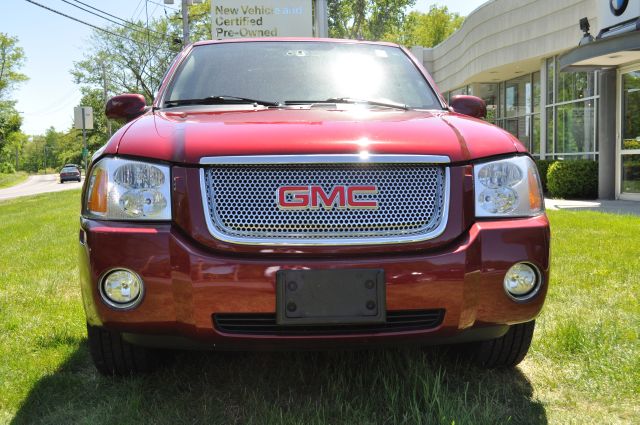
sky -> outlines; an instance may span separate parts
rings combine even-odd
[[[19,45],[24,49],[27,59],[21,71],[29,77],[28,81],[22,84],[12,93],[12,97],[18,101],[16,107],[23,117],[22,131],[28,134],[43,134],[50,126],[59,131],[65,131],[71,126],[73,119],[73,107],[77,106],[81,97],[79,86],[74,83],[70,71],[73,67],[73,63],[82,60],[84,53],[88,46],[92,28],[51,12],[24,0],[0,0],[0,32],[19,37]],[[180,0],[175,0],[173,5],[164,5],[162,0],[82,0],[82,2],[124,19],[131,20],[145,20],[148,12],[149,19],[163,15],[179,8]],[[87,13],[68,4],[63,0],[33,0],[41,4],[94,25],[105,27],[110,23],[96,16]],[[446,5],[450,11],[466,16],[486,0],[458,0],[440,1],[418,0],[413,10],[426,12],[431,4]]]

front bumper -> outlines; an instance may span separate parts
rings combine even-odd
[[[506,332],[508,325],[532,320],[540,313],[546,294],[549,270],[549,224],[545,215],[534,218],[475,222],[463,235],[445,246],[418,253],[403,254],[303,257],[275,255],[267,249],[258,250],[254,255],[224,253],[203,247],[172,225],[139,225],[83,219],[80,234],[80,266],[83,301],[88,323],[122,332],[129,341],[143,345],[229,349],[313,348],[353,345],[394,344],[402,342],[441,343],[494,338]],[[381,268],[385,270],[387,311],[445,309],[440,325],[428,329],[313,335],[252,335],[222,332],[214,326],[214,315],[224,313],[275,313],[275,274],[284,269],[330,269],[334,268]],[[99,295],[98,282],[107,270],[120,267],[132,270],[139,274],[145,283],[145,297],[137,308],[127,311],[118,311],[105,304]],[[536,297],[522,304],[511,300],[503,291],[503,278],[509,267],[520,260],[537,265],[542,274],[543,286]]]

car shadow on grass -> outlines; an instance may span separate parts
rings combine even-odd
[[[13,420],[14,424],[55,423],[125,424],[129,423],[276,424],[419,424],[445,423],[466,424],[500,423],[547,424],[544,406],[532,397],[533,387],[519,369],[496,371],[481,371],[470,366],[446,349],[399,348],[361,351],[236,353],[176,352],[170,364],[149,375],[131,378],[102,377],[93,369],[85,340],[56,372],[43,377],[30,392]]]

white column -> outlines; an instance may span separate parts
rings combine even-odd
[[[315,36],[321,38],[326,38],[329,36],[328,23],[327,0],[314,0],[315,4],[315,20],[314,24],[315,30]]]

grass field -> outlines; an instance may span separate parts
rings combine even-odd
[[[0,173],[0,189],[9,187],[23,182],[28,178],[28,174],[25,172],[16,172],[18,173],[6,174]]]
[[[553,272],[548,299],[538,323],[531,352],[518,369],[507,371],[482,372],[454,359],[443,350],[395,349],[380,351],[316,353],[182,353],[164,370],[142,378],[118,379],[100,377],[89,360],[77,279],[76,254],[78,218],[78,190],[0,202],[0,423],[60,423],[113,424],[139,423],[266,424],[546,424],[581,424],[640,423],[640,218],[585,212],[550,212],[553,236]]]

